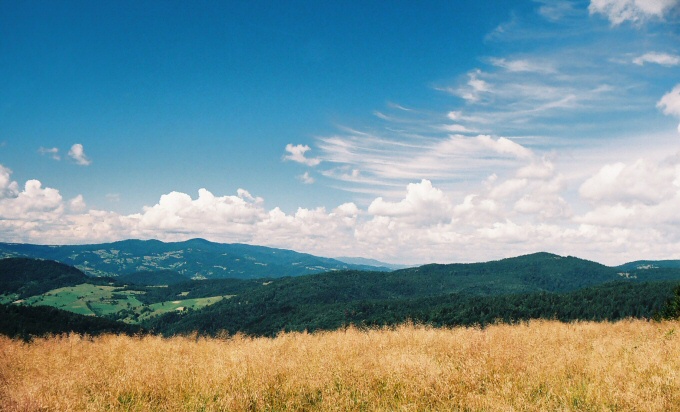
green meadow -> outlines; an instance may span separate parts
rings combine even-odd
[[[215,303],[225,298],[221,296],[187,299],[180,299],[155,303],[147,305],[140,301],[137,297],[145,292],[126,290],[120,287],[86,284],[51,290],[43,294],[27,298],[18,303],[34,306],[39,305],[49,306],[84,315],[112,317],[130,323],[137,323],[154,316],[174,311],[185,311],[190,309],[195,310]],[[12,301],[12,296],[3,296],[3,300]]]

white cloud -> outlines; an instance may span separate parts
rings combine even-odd
[[[14,196],[0,199],[0,220],[4,219],[9,220],[31,220],[45,218],[53,218],[62,214],[64,208],[63,199],[57,190],[50,188],[43,188],[41,182],[37,180],[27,180],[22,191],[16,191]]]
[[[468,74],[468,80],[466,86],[456,89],[447,89],[452,93],[460,97],[469,102],[478,102],[483,94],[491,91],[491,85],[486,81],[480,78],[484,74],[478,69]]]
[[[50,148],[40,147],[37,152],[41,154],[42,155],[50,155],[51,158],[58,161],[62,159],[61,158],[59,154],[59,149],[57,148]]]
[[[502,58],[492,58],[491,63],[495,66],[503,68],[510,72],[517,72],[540,73],[546,74],[556,72],[555,68],[549,63],[541,63],[524,59],[509,60]]]
[[[316,181],[315,180],[309,173],[310,172],[305,172],[305,173],[299,176],[298,175],[299,180],[303,182],[305,184],[312,184]]]
[[[124,215],[109,211],[88,209],[81,195],[66,201],[56,189],[45,187],[38,180],[30,180],[19,190],[8,169],[0,165],[0,187],[8,194],[0,199],[0,240],[35,243],[83,243],[135,238],[155,238],[171,242],[199,236],[220,242],[239,242],[286,248],[324,256],[355,255],[415,263],[487,260],[544,250],[583,257],[607,263],[618,263],[636,258],[673,258],[680,249],[680,214],[680,158],[680,154],[658,161],[651,159],[606,165],[581,183],[579,192],[586,203],[566,196],[570,190],[557,165],[548,159],[526,158],[511,177],[491,176],[465,195],[453,195],[426,179],[406,185],[406,191],[393,198],[375,197],[365,209],[352,202],[342,204],[333,209],[301,207],[291,214],[277,207],[265,209],[264,200],[243,189],[238,189],[235,195],[217,196],[205,189],[199,190],[197,198],[181,192],[171,192],[161,196],[158,202],[134,214]],[[579,215],[572,212],[573,204],[579,205]]]
[[[640,159],[629,165],[620,162],[603,166],[598,173],[588,179],[581,185],[579,192],[582,197],[598,204],[628,204],[639,203],[649,205],[657,204],[675,198],[680,192],[680,156],[673,156],[661,162]]]
[[[356,192],[358,185],[373,187],[372,193],[387,194],[383,191],[388,188],[394,194],[393,189],[403,187],[410,182],[423,180],[438,180],[448,181],[464,175],[469,179],[483,179],[489,169],[499,171],[510,169],[523,164],[533,156],[533,152],[520,144],[504,137],[497,138],[486,135],[468,136],[457,134],[438,137],[426,137],[418,135],[404,136],[379,136],[363,133],[358,133],[345,136],[320,137],[318,146],[327,162],[339,166],[321,171],[324,176],[346,184],[339,187]]]
[[[678,0],[591,0],[589,7],[589,13],[594,14],[599,13],[605,15],[613,25],[618,25],[626,21],[630,21],[634,23],[640,23],[652,18],[661,19],[674,7],[678,5]]]
[[[0,199],[10,197],[16,197],[19,192],[18,185],[16,181],[12,181],[11,178],[12,171],[0,164]]]
[[[69,201],[69,209],[71,212],[75,212],[77,213],[85,211],[87,207],[83,197],[82,195],[79,195]]]
[[[663,113],[669,115],[680,117],[680,83],[673,88],[673,90],[665,94],[657,104],[658,108],[662,109]]]
[[[83,166],[89,166],[92,162],[86,155],[82,144],[74,144],[69,151],[68,154],[77,164]]]
[[[450,221],[452,217],[451,211],[452,207],[451,203],[447,196],[439,189],[435,188],[429,180],[423,180],[419,183],[412,183],[407,186],[407,193],[405,198],[398,202],[393,202],[385,201],[381,196],[375,199],[368,208],[368,213],[376,216],[399,217],[410,222],[419,222],[424,223],[443,222]]]
[[[321,163],[321,159],[317,158],[309,158],[305,157],[305,153],[312,149],[307,145],[297,145],[287,144],[285,149],[289,154],[284,156],[284,160],[288,160],[304,164],[311,167],[317,166]]]
[[[634,59],[633,62],[638,65],[643,65],[646,63],[651,63],[658,64],[664,66],[675,66],[680,65],[680,56],[665,53],[653,52],[648,52]]]
[[[564,17],[572,15],[576,13],[576,10],[573,3],[570,1],[544,0],[533,0],[541,4],[538,11],[540,15],[551,21],[557,21],[563,19]]]
[[[475,131],[464,126],[460,124],[448,124],[442,126],[442,130],[453,133],[474,133]]]
[[[491,138],[490,136],[480,135],[477,138],[480,143],[485,146],[501,154],[509,154],[519,158],[528,158],[532,156],[532,151],[504,137],[496,139]]]

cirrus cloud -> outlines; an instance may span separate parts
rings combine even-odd
[[[666,53],[653,52],[649,52],[642,55],[634,59],[633,63],[643,66],[646,63],[652,63],[670,67],[680,65],[680,56]]]
[[[618,25],[626,21],[636,23],[640,23],[653,18],[660,19],[664,17],[670,10],[678,5],[678,0],[591,0],[589,7],[589,13],[594,14],[598,13],[605,15],[613,25]]]

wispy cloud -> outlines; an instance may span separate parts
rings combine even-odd
[[[510,72],[554,73],[555,69],[550,62],[539,62],[523,59],[510,60],[503,58],[491,58],[490,61],[495,66],[503,68]]]
[[[298,177],[301,182],[305,184],[312,184],[316,181],[315,180],[309,173],[310,172],[305,172],[305,173],[299,176]]]
[[[533,0],[541,5],[538,10],[538,13],[545,18],[551,21],[558,21],[564,18],[578,13],[578,10],[572,1],[546,0]]]
[[[108,202],[115,203],[119,203],[121,199],[121,197],[119,193],[107,193],[105,196],[105,197]]]
[[[323,158],[324,165],[319,172],[329,179],[324,183],[356,193],[394,194],[394,189],[426,178],[448,189],[481,182],[490,175],[505,176],[513,169],[526,166],[542,156],[558,149],[581,150],[588,144],[598,148],[612,144],[624,133],[649,133],[647,128],[637,130],[646,123],[640,119],[657,117],[653,102],[659,97],[649,97],[649,85],[656,79],[640,76],[640,69],[621,63],[621,55],[642,65],[649,63],[668,65],[674,63],[674,55],[650,52],[640,53],[632,52],[655,44],[667,48],[671,46],[654,33],[646,34],[634,28],[613,27],[588,15],[608,12],[614,15],[624,9],[641,14],[638,19],[664,16],[670,9],[670,5],[655,7],[635,1],[620,9],[617,2],[593,2],[589,8],[578,2],[538,0],[533,19],[515,14],[486,41],[501,45],[514,38],[512,53],[479,58],[479,64],[451,81],[433,85],[433,90],[453,96],[446,112],[404,104],[389,103],[386,108],[374,111],[377,120],[369,128],[342,127],[338,134],[318,137],[312,146],[319,153],[318,158],[308,159],[305,155],[311,148],[305,145],[287,146],[288,159],[316,167]],[[615,30],[638,36],[639,40],[612,41],[608,36]],[[673,97],[668,95],[658,103],[665,113],[673,113]],[[538,203],[528,198],[523,201],[523,211]],[[532,24],[536,19],[549,19],[552,23]],[[553,41],[560,36],[566,36],[570,41]]]
[[[662,19],[668,12],[679,4],[679,0],[591,0],[589,10],[591,14],[604,14],[614,26],[619,25],[627,21],[639,24],[651,19]]]
[[[85,166],[89,166],[92,162],[86,155],[82,144],[74,144],[69,151],[68,154],[78,165]]]
[[[675,66],[680,65],[680,56],[666,53],[653,52],[649,52],[642,55],[634,59],[633,62],[638,65],[643,65],[646,63],[651,63],[658,64],[664,66]]]
[[[48,155],[53,159],[58,161],[61,160],[61,156],[59,154],[59,149],[55,147],[56,148],[50,148],[40,147],[37,152],[41,154],[42,155]]]

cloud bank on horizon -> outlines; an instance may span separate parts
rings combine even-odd
[[[201,237],[220,242],[239,242],[286,248],[326,256],[361,256],[402,263],[482,261],[544,250],[614,264],[641,258],[658,259],[680,258],[680,125],[680,46],[678,31],[680,0],[624,0],[558,1],[536,0],[531,14],[514,14],[485,37],[488,50],[468,69],[444,80],[433,79],[429,89],[435,104],[390,103],[374,113],[369,125],[338,126],[335,133],[321,134],[307,142],[292,141],[274,161],[294,170],[293,183],[311,189],[320,187],[336,189],[346,200],[335,206],[301,207],[291,213],[244,189],[221,197],[202,187],[195,196],[171,190],[135,214],[89,207],[82,193],[66,199],[61,191],[30,178],[21,186],[13,176],[11,160],[0,165],[0,241],[39,243],[91,243],[133,238],[153,238],[170,241]],[[82,144],[72,144],[67,154],[74,165],[95,167]],[[33,150],[44,157],[61,160],[59,149],[48,144]]]

